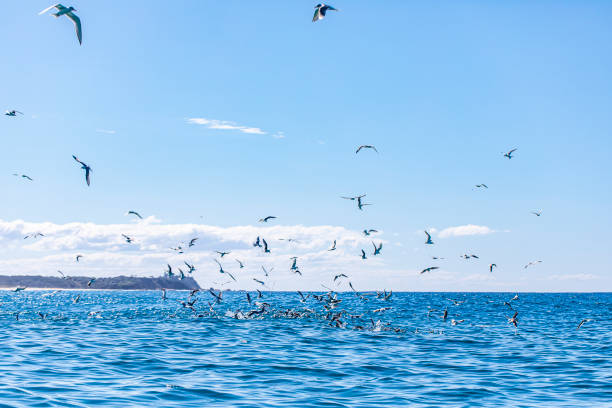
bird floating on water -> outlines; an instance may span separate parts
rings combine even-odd
[[[85,176],[86,182],[89,187],[90,184],[90,174],[92,171],[91,167],[78,159],[77,157],[73,155],[74,160],[81,164],[83,170],[85,170]]]
[[[66,7],[58,3],[47,8],[40,12],[39,15],[44,14],[53,8],[56,8],[59,12],[51,14],[55,17],[58,18],[64,15],[73,21],[75,28],[78,41],[81,46],[82,42],[82,30],[80,18],[76,14],[72,13],[77,10],[73,7]]]
[[[332,11],[340,11],[332,6],[321,3],[322,4],[317,4],[317,6],[315,6],[315,12],[313,17],[312,22],[317,22],[315,21],[321,20],[326,16],[326,12],[331,10]]]

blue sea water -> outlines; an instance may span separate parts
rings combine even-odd
[[[168,292],[168,299],[162,300],[159,292],[109,291],[60,292],[28,291],[16,293],[0,290],[0,407],[99,406],[130,407],[466,407],[612,407],[612,294],[522,294],[510,304],[518,313],[518,330],[506,320],[514,313],[505,304],[514,294],[492,293],[395,293],[388,302],[368,293],[366,302],[349,292],[337,295],[342,301],[332,312],[344,310],[361,318],[341,317],[344,328],[333,327],[320,303],[311,297],[303,304],[296,293],[265,293],[262,300],[271,304],[268,313],[248,319],[235,319],[236,312],[259,309],[247,303],[244,292],[227,292],[211,314],[208,303],[214,299],[208,292],[199,293],[194,312],[178,303],[187,299],[188,292]],[[300,318],[284,311],[312,309]],[[578,323],[584,318],[594,319],[576,330]],[[445,307],[448,311],[448,320],[440,318]],[[458,306],[448,299],[465,301]],[[464,321],[453,326],[451,320]],[[386,306],[389,310],[372,312]]]

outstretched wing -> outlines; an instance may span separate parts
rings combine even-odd
[[[60,11],[63,9],[65,9],[65,7],[58,3],[59,4],[52,5],[38,13],[40,15],[47,13],[50,10],[54,8],[56,8]]]
[[[76,34],[80,45],[82,45],[82,31],[80,18],[71,12],[69,12],[65,15],[69,18],[74,22],[75,26]]]
[[[85,176],[86,180],[88,186],[90,186],[90,175],[91,169],[88,167],[85,168],[86,172]]]

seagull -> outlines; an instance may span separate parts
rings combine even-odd
[[[78,261],[79,263],[80,258],[84,257],[81,255],[77,255],[75,258],[77,263]]]
[[[312,22],[315,22],[322,19],[326,16],[326,12],[329,10],[334,11],[340,11],[329,5],[327,5],[323,3],[324,4],[317,4],[317,6],[315,6],[315,12],[313,17]]]
[[[239,264],[240,269],[244,268],[244,266],[243,262],[239,261],[241,260],[235,259]]]
[[[478,184],[474,186],[477,188],[484,188],[488,189],[488,186],[485,184]]]
[[[37,232],[35,233],[26,235],[24,238],[25,239],[31,238],[44,237],[44,234],[40,233],[41,232]]]
[[[138,212],[131,210],[127,212],[126,215],[134,215],[138,217],[139,219],[143,219],[143,218]]]
[[[193,247],[195,245],[195,241],[199,239],[198,237],[191,239],[188,245],[189,247]]]
[[[518,311],[515,311],[515,312],[512,318],[508,318],[508,323],[510,324],[514,324],[515,327],[517,327],[518,319],[517,320]]]
[[[341,198],[354,201],[364,197],[367,195],[363,194],[365,195],[351,197],[343,196],[341,196]]]
[[[14,292],[18,292],[23,291],[27,288],[25,287],[17,287],[12,291]]]
[[[87,284],[88,287],[92,287],[91,286],[96,280],[96,278],[93,278],[89,280]]]
[[[222,274],[227,274],[232,280],[236,281],[236,280],[232,274],[223,270],[222,266],[219,261],[218,262],[215,258],[215,262],[219,265],[219,272]]]
[[[366,206],[371,205],[373,204],[367,203],[362,203],[361,198],[362,197],[358,197],[357,202],[357,206],[359,210],[363,210],[363,206]]]
[[[372,149],[376,152],[378,153],[377,149],[372,145],[360,145],[356,151],[356,154],[360,152],[363,149]]]
[[[265,285],[265,282],[262,281],[255,278],[253,278],[254,281],[262,285],[262,286]],[[261,296],[261,292],[258,291],[260,294]],[[261,297],[260,295],[259,297]]]
[[[427,237],[427,241],[424,243],[428,245],[433,245],[434,243],[431,238],[431,235],[426,231],[424,231]]]
[[[542,262],[541,260],[536,260],[538,261],[532,261],[528,263],[528,264],[524,266],[524,269],[526,269],[531,266],[534,265],[535,265]]]
[[[33,181],[33,179],[27,175],[23,174],[19,175],[21,174],[14,174],[16,173],[12,174],[17,177],[20,177],[26,179],[30,181]]]
[[[378,231],[374,229],[365,229],[363,230],[364,236],[370,236],[370,234],[375,233],[379,232]]]
[[[189,268],[188,273],[192,273],[197,269],[192,265],[190,264],[185,261],[184,260],[184,264]]]
[[[62,279],[67,279],[67,278],[63,272],[59,270],[57,272],[60,274]]]
[[[78,303],[81,295],[80,294],[78,295],[73,299],[73,303],[76,303],[74,304]]]
[[[166,298],[166,289],[164,288],[161,289],[162,293],[162,300],[166,300],[167,296]]]
[[[442,317],[443,320],[446,320],[448,315],[448,311],[449,310],[445,309]]]
[[[133,241],[134,240],[130,237],[124,234],[121,234],[125,239],[127,243],[132,243]]]
[[[252,300],[249,293],[247,291],[246,293],[246,297],[249,304],[252,304]]]
[[[300,300],[301,303],[305,303],[308,298],[309,296],[310,298],[310,294],[305,297],[302,293],[301,291],[297,291],[298,295],[299,294],[301,299]]]
[[[380,252],[382,248],[383,244],[382,241],[378,247],[376,245],[373,241],[372,243],[374,247],[374,251],[373,256],[380,255]]]
[[[337,275],[333,278],[334,282],[338,279],[343,278],[348,278],[348,276],[342,273]]]
[[[511,300],[511,301],[518,300],[519,300],[519,296],[520,295],[516,294],[515,295]]]
[[[167,268],[166,275],[170,278],[175,274],[172,272],[172,268],[170,264],[167,264]]]
[[[538,217],[540,217],[542,215],[542,211],[539,211],[535,210],[530,212],[532,213],[530,214],[533,214],[537,216]]]
[[[78,159],[77,157],[73,155],[74,160],[78,162],[82,166],[81,168],[85,170],[85,177],[88,187],[90,184],[90,174],[92,171],[91,167],[86,164]]]
[[[490,272],[494,271],[493,270],[493,268],[497,267],[497,265],[493,263],[489,265]]]
[[[452,326],[457,325],[464,322],[464,319],[460,320],[456,320],[452,319],[451,322],[452,325],[454,325]]]
[[[15,117],[18,113],[19,114],[23,115],[23,113],[19,111],[13,110],[9,110],[11,111],[6,111],[5,114],[7,116]]]
[[[51,14],[55,17],[58,18],[63,15],[65,15],[72,20],[75,26],[76,32],[77,37],[80,45],[82,44],[82,33],[81,22],[78,16],[72,12],[77,10],[72,6],[67,8],[64,6],[58,3],[47,8],[39,13],[39,15],[44,14],[53,8],[56,8],[59,12]]]
[[[445,258],[441,257],[433,256],[432,259],[435,260],[445,260]]]
[[[263,222],[267,223],[270,219],[275,219],[278,217],[274,216],[267,216],[267,217],[259,219],[259,222]]]
[[[422,274],[423,274],[427,272],[431,272],[431,271],[439,269],[439,267],[435,266],[431,267],[426,268],[419,273]]]
[[[297,259],[299,258],[295,257],[291,257],[293,258],[289,258],[293,260],[292,265],[290,268],[290,270],[298,270],[297,263]]]
[[[329,249],[328,250],[328,251],[332,251],[336,250],[336,240],[333,241],[333,246]]]
[[[452,299],[446,299],[452,302],[456,306],[458,306],[465,302],[466,301],[460,301]]]
[[[262,247],[260,240],[260,239],[259,235],[256,240],[253,244],[254,247]]]
[[[262,239],[264,247],[264,253],[269,253],[271,252],[268,247],[268,245],[265,239]]]
[[[263,270],[266,277],[268,277],[270,272],[272,272],[274,268],[271,268],[270,271],[266,270],[267,269],[263,266],[261,266],[262,270]]]
[[[215,251],[216,253],[220,255],[221,259],[222,258],[226,255],[232,253],[230,252],[225,252],[219,251]]]
[[[588,318],[584,319],[578,324],[580,325],[578,325],[576,330],[580,329],[582,325],[588,322],[592,321],[592,319]]]
[[[362,253],[361,255],[361,259],[365,260],[366,259],[367,259],[365,251],[362,248],[361,253]]]
[[[518,149],[516,148],[513,149],[504,154],[504,157],[508,157],[506,158],[511,159],[513,157],[512,154],[514,152]]]

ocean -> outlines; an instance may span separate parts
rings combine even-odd
[[[394,293],[388,301],[364,292],[365,300],[350,292],[337,294],[335,309],[325,310],[330,298],[319,301],[308,294],[305,302],[294,292],[264,292],[262,298],[251,292],[252,302],[268,302],[261,314],[248,314],[262,308],[248,303],[244,292],[224,292],[222,303],[209,306],[216,299],[206,291],[196,294],[193,310],[180,304],[188,300],[189,292],[169,290],[164,301],[160,292],[144,291],[27,291],[20,292],[0,291],[0,407],[97,407],[436,407],[612,407],[612,294],[558,294],[520,293],[513,302],[514,293]],[[517,310],[518,328],[507,322]],[[592,319],[577,329],[578,324],[585,318]],[[446,321],[442,317],[445,309],[449,312]]]

